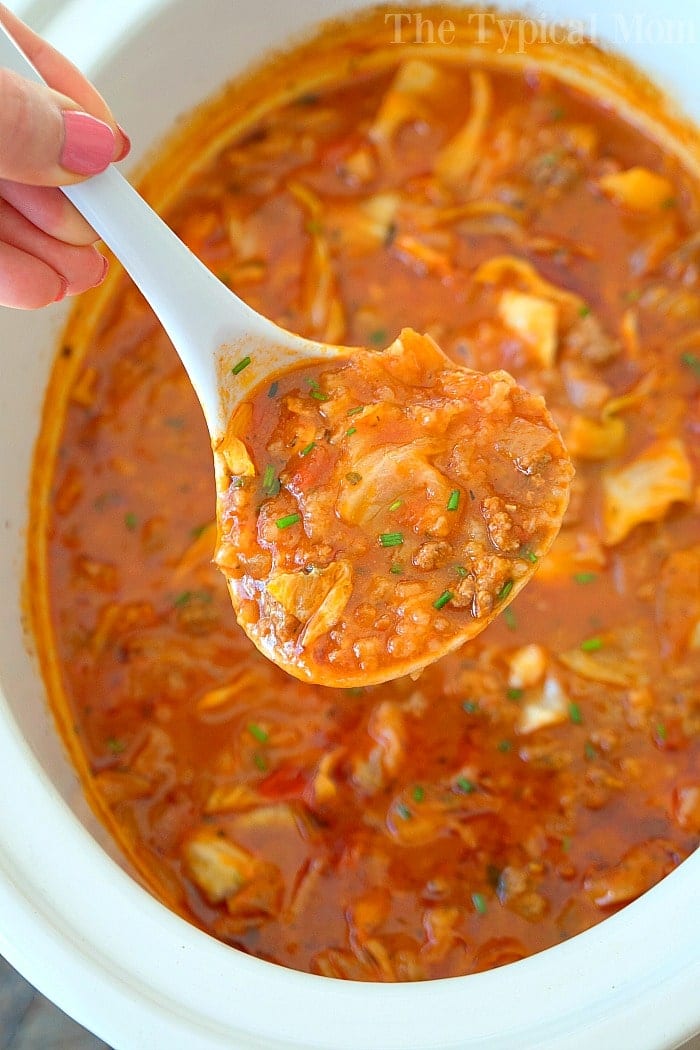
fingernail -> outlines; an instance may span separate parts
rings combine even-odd
[[[58,294],[53,301],[58,302],[65,298],[68,288],[68,283],[66,279],[60,276],[59,277],[60,285],[60,289]]]
[[[131,149],[131,140],[120,124],[117,124],[117,129],[121,135],[122,141],[121,148],[114,159],[117,163],[122,160],[127,156]]]
[[[108,259],[104,256],[101,256],[102,260],[102,271],[98,280],[96,283],[96,286],[102,283],[106,276],[108,271],[109,265]]]
[[[84,175],[94,175],[104,170],[112,160],[115,151],[116,141],[114,133],[106,123],[84,112],[67,110],[63,114],[64,130],[64,142],[60,160],[62,167],[75,174]]]

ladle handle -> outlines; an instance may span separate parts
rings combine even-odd
[[[117,257],[151,305],[179,353],[202,405],[211,433],[220,427],[220,399],[214,351],[224,344],[234,343],[242,335],[268,337],[270,324],[231,292],[206,268],[146,203],[112,165],[103,172],[75,185],[60,188]],[[4,27],[0,25],[0,65],[36,82],[47,83]]]

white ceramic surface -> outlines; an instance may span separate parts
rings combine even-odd
[[[235,1048],[239,1050],[450,1050],[556,1050],[669,1050],[700,1030],[700,852],[640,900],[589,932],[527,960],[490,973],[417,985],[381,986],[331,981],[275,967],[232,951],[170,914],[116,865],[113,848],[87,810],[52,726],[34,661],[26,651],[21,604],[29,466],[46,379],[65,307],[32,315],[0,311],[0,751],[0,952],[54,1001],[118,1050]],[[335,0],[121,0],[118,9],[102,0],[32,0],[10,6],[36,20],[51,39],[94,77],[133,136],[135,157],[163,135],[177,114],[192,107],[257,56],[317,20],[361,4]],[[587,25],[657,75],[700,121],[697,57],[700,41],[700,11],[696,0],[669,0],[661,17],[652,0],[613,0],[594,13],[579,0],[549,0],[536,6],[536,17],[578,18],[584,5]]]

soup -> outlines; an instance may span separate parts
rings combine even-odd
[[[697,183],[675,158],[614,111],[540,71],[461,63],[433,48],[426,58],[388,49],[382,61],[355,64],[335,81],[260,108],[209,154],[168,209],[167,220],[213,271],[257,309],[289,328],[329,341],[384,346],[407,324],[432,335],[456,363],[484,371],[502,368],[547,402],[578,468],[562,533],[526,588],[483,634],[421,675],[372,688],[331,691],[294,681],[262,658],[235,624],[224,582],[211,562],[216,540],[211,453],[200,410],[171,346],[139,295],[125,278],[114,283],[85,347],[67,332],[62,362],[77,360],[52,474],[46,546],[52,629],[40,640],[46,659],[57,658],[63,687],[53,696],[59,720],[89,795],[147,885],[177,912],[234,947],[288,967],[357,980],[418,980],[471,973],[521,958],[583,931],[643,893],[696,848],[700,839],[700,524],[698,513],[700,402],[700,305]],[[370,615],[359,625],[370,640],[376,628]]]

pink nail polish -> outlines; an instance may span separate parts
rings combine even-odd
[[[131,140],[120,124],[117,124],[117,128],[122,138],[122,145],[116,157],[114,159],[116,163],[122,160],[127,156],[131,149]]]
[[[104,170],[112,160],[115,151],[116,141],[114,133],[106,123],[84,112],[65,110],[63,116],[65,133],[60,162],[65,169],[75,174],[84,175],[94,175]]]

